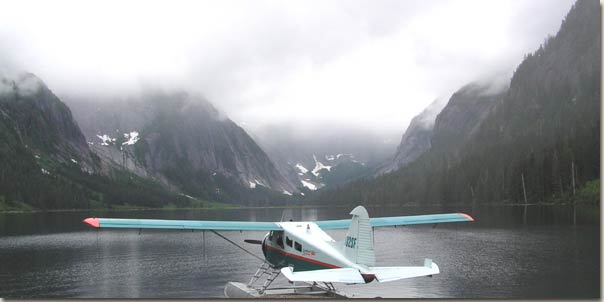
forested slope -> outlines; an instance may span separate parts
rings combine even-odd
[[[597,1],[580,0],[571,9],[556,36],[548,38],[538,50],[526,56],[513,75],[508,89],[476,130],[469,133],[460,148],[453,148],[449,145],[431,149],[410,165],[396,172],[382,176],[373,181],[359,181],[351,185],[324,192],[316,197],[317,201],[376,204],[389,203],[508,203],[525,202],[529,203],[568,200],[578,196],[572,194],[588,184],[592,187],[599,187],[600,158],[600,78],[601,58],[600,7]]]

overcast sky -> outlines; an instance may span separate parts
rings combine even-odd
[[[555,35],[573,0],[481,0],[437,1],[433,0],[301,1],[217,1],[122,1],[105,0],[95,1],[4,1],[0,0],[0,68],[4,70],[22,69],[38,74],[57,95],[83,94],[131,94],[150,84],[167,88],[182,88],[201,93],[236,122],[252,129],[266,123],[322,124],[326,122],[361,125],[381,131],[403,131],[411,119],[436,98],[448,96],[456,89],[470,81],[498,75],[509,77],[524,55],[538,48],[548,34]]]

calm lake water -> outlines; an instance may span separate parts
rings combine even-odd
[[[0,214],[0,297],[46,297],[150,298],[171,297],[185,298],[222,297],[224,285],[230,281],[247,282],[261,262],[211,233],[202,231],[146,230],[96,230],[83,225],[80,220],[93,215],[102,217],[219,220],[279,221],[282,216],[296,220],[319,220],[348,218],[349,208],[318,208],[284,210],[278,209],[187,211],[143,211],[98,213],[76,212],[19,214]],[[600,298],[600,241],[599,208],[538,206],[518,207],[492,207],[426,207],[368,208],[371,217],[452,212],[467,212],[477,220],[473,223],[457,223],[400,227],[377,228],[375,232],[376,257],[378,266],[421,265],[427,256],[440,266],[441,273],[431,278],[424,277],[391,282],[349,286],[341,284],[338,288],[356,297],[501,298]],[[262,239],[264,232],[221,232],[262,257],[260,246],[243,244],[244,239]],[[328,231],[336,240],[340,240],[346,231]]]

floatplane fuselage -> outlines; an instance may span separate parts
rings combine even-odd
[[[358,239],[351,236],[346,237],[344,245],[336,241],[313,222],[285,222],[279,223],[283,230],[281,231],[272,231],[267,234],[262,242],[262,251],[266,260],[277,269],[290,267],[297,272],[308,271],[343,268],[352,268],[358,270],[362,277],[364,282],[370,282],[375,279],[375,275],[370,272],[367,266],[353,262],[345,256],[343,247],[354,248]]]

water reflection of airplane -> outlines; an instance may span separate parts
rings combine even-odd
[[[423,266],[392,267],[380,267],[375,265],[373,228],[377,227],[454,222],[474,221],[470,215],[459,213],[370,218],[364,207],[358,206],[350,212],[352,219],[317,221],[259,222],[243,221],[202,221],[180,220],[126,219],[102,218],[88,218],[83,221],[91,226],[98,228],[167,229],[196,230],[208,230],[249,253],[255,255],[216,231],[268,231],[263,240],[245,240],[245,242],[261,245],[264,256],[263,263],[247,286],[250,286],[262,276],[268,275],[260,290],[261,294],[281,272],[290,281],[323,282],[332,289],[332,282],[352,284],[357,283],[367,283],[372,281],[385,282],[408,278],[439,274],[439,267],[429,259],[425,259]],[[349,229],[343,241],[336,241],[323,231],[337,229]]]

